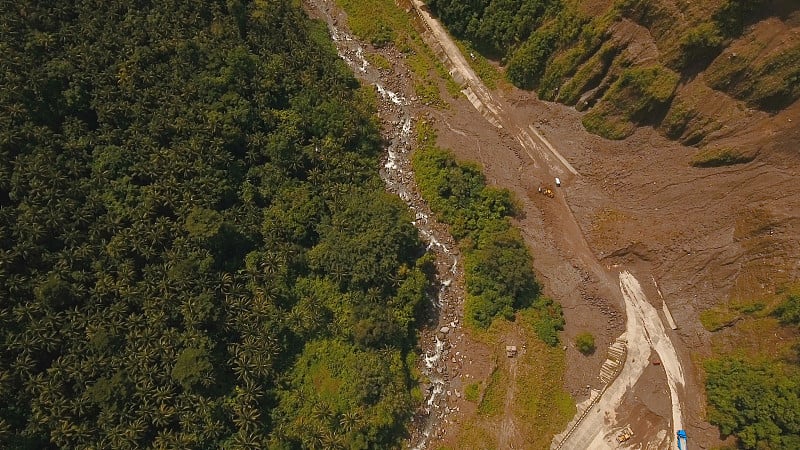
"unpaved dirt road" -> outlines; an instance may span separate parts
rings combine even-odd
[[[622,372],[608,388],[588,416],[572,430],[568,430],[569,441],[563,442],[556,439],[552,445],[567,448],[612,448],[616,444],[614,431],[622,425],[615,422],[615,412],[621,407],[623,395],[637,384],[649,362],[650,353],[653,348],[661,359],[666,374],[672,408],[672,426],[669,434],[658,428],[640,432],[639,441],[659,447],[670,445],[677,429],[682,429],[681,397],[684,393],[685,383],[681,362],[655,308],[649,303],[638,282],[627,270],[619,272],[619,292],[624,300],[627,321],[626,332],[630,347]],[[412,0],[414,7],[427,26],[435,42],[428,45],[438,45],[444,62],[455,80],[462,83],[464,93],[475,108],[495,127],[511,132],[534,165],[534,171],[544,179],[559,177],[568,183],[580,175],[565,158],[530,125],[521,126],[505,112],[502,100],[497,98],[479,79],[438,21],[430,15],[421,0]],[[586,242],[564,195],[558,195],[559,216],[571,248],[595,276],[608,279],[611,275],[601,264]],[[584,412],[578,411],[578,417]]]
[[[659,430],[646,441],[655,448],[671,448],[672,438],[683,426],[682,410],[679,399],[685,389],[685,382],[683,370],[674,347],[669,339],[663,339],[668,334],[656,309],[649,303],[638,281],[630,272],[624,270],[619,273],[619,286],[625,302],[627,321],[626,332],[624,336],[627,343],[627,356],[622,370],[609,386],[603,395],[578,425],[571,424],[571,433],[568,439],[560,442],[562,448],[587,449],[609,449],[618,448],[617,433],[625,424],[614,424],[617,410],[622,404],[626,392],[633,388],[651,362],[653,349],[664,368],[670,392],[672,415],[672,429],[670,434]]]
[[[632,448],[663,448],[674,442],[675,425],[686,427],[692,447],[721,447],[719,431],[705,421],[705,401],[701,378],[689,355],[702,357],[708,355],[712,336],[697,319],[703,310],[738,299],[751,300],[770,294],[800,276],[800,158],[793,150],[800,139],[800,101],[770,118],[742,122],[735,130],[727,129],[726,145],[759,148],[760,154],[753,163],[703,170],[688,165],[697,150],[666,139],[656,130],[643,126],[625,141],[609,141],[590,134],[581,125],[582,113],[561,105],[536,100],[535,94],[510,88],[489,92],[503,117],[486,120],[487,109],[476,105],[478,88],[469,89],[465,100],[452,101],[450,110],[435,112],[440,145],[452,149],[458,158],[480,162],[490,183],[510,189],[521,202],[523,213],[517,221],[534,256],[538,276],[549,294],[561,301],[567,318],[565,334],[567,365],[565,387],[580,404],[604,385],[596,377],[605,359],[605,348],[637,321],[622,322],[629,308],[621,292],[619,273],[624,269],[636,276],[649,305],[671,310],[677,330],[661,326],[674,350],[680,365],[668,375],[664,365],[647,364],[624,385],[620,403],[601,422],[609,441],[628,423],[635,434],[626,444]],[[579,176],[533,145],[525,147],[518,130],[534,130],[548,139]],[[581,355],[570,342],[576,335],[589,329],[598,340],[598,352],[589,356]],[[552,184],[554,174],[566,173],[563,189],[557,189],[553,200],[536,193],[537,186]],[[465,59],[456,57],[457,67],[445,61],[457,79],[476,80],[471,76],[458,75]],[[643,349],[637,362],[654,352]],[[431,35],[442,28],[428,24]],[[673,403],[680,406],[680,420],[676,416]],[[446,32],[430,39],[447,40]],[[563,448],[582,448],[568,441]],[[684,385],[681,389],[678,374],[683,375]]]
[[[563,178],[569,173],[573,175],[579,174],[556,149],[531,127],[519,126],[510,120],[504,109],[502,102],[490,91],[472,69],[464,56],[443,27],[428,11],[424,3],[420,0],[411,0],[415,10],[430,32],[425,42],[441,51],[436,52],[447,66],[451,75],[455,81],[461,84],[462,92],[477,110],[493,125],[499,128],[504,128],[514,135],[521,146],[535,164],[543,161],[548,170],[556,176]]]
[[[504,413],[501,420],[500,429],[498,436],[498,448],[509,449],[513,449],[515,444],[519,439],[519,433],[518,428],[515,423],[515,418],[512,410],[515,400],[517,387],[516,383],[517,377],[517,368],[518,358],[512,358],[508,360],[509,384],[509,388],[506,393],[504,401]]]

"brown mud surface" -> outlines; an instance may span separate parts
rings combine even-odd
[[[514,89],[500,93],[517,119],[531,122],[582,175],[578,181],[560,188],[595,256],[608,265],[618,264],[641,267],[655,279],[679,327],[673,340],[685,364],[688,398],[693,402],[685,405],[686,427],[696,446],[706,447],[720,443],[717,431],[704,422],[705,403],[700,377],[689,356],[694,353],[706,354],[711,335],[699,323],[699,313],[734,296],[755,296],[772,292],[783,283],[797,279],[800,269],[800,177],[800,156],[796,152],[800,137],[798,128],[773,131],[776,121],[800,122],[800,107],[797,103],[777,116],[752,122],[750,127],[725,140],[732,145],[750,145],[755,135],[762,150],[752,163],[719,168],[694,168],[688,164],[696,150],[668,140],[651,128],[641,128],[625,141],[609,141],[585,132],[580,122],[581,113],[562,105],[538,101],[534,94]],[[453,150],[460,159],[480,162],[490,183],[513,190],[524,207],[519,223],[535,258],[535,266],[547,292],[563,305],[567,322],[563,342],[570,344],[577,333],[590,329],[595,335],[598,349],[605,349],[623,330],[624,310],[607,292],[609,287],[584,272],[569,248],[561,248],[558,241],[578,238],[563,235],[562,220],[550,199],[536,192],[539,185],[553,183],[536,177],[530,160],[519,153],[517,141],[496,132],[464,98],[453,103],[452,109],[436,113],[440,145]],[[656,428],[657,422],[669,421],[669,398],[664,381],[647,370],[631,395],[642,399],[638,405],[627,405],[632,415],[616,419],[630,422],[634,432]],[[587,358],[568,344],[565,386],[578,402],[587,398],[586,385],[595,385],[603,355],[602,350]],[[646,388],[661,383],[662,389]],[[654,291],[647,298],[659,298]]]
[[[761,113],[744,114],[740,129],[724,129],[725,145],[756,148],[757,157],[750,163],[718,168],[693,168],[688,163],[697,150],[664,138],[651,128],[642,127],[625,141],[609,141],[584,131],[581,122],[582,113],[559,104],[538,101],[533,93],[511,88],[493,92],[513,122],[531,126],[548,139],[581,175],[566,177],[553,200],[537,192],[539,186],[554,184],[546,169],[526,154],[512,134],[489,123],[466,98],[449,99],[449,109],[434,109],[414,102],[410,81],[401,54],[390,47],[376,50],[364,44],[367,52],[379,52],[393,64],[394,91],[406,93],[414,119],[434,122],[441,146],[452,150],[459,159],[480,162],[489,183],[513,191],[523,208],[517,222],[535,259],[534,264],[546,293],[563,304],[567,325],[562,337],[568,361],[564,386],[578,403],[587,399],[591,391],[603,387],[598,375],[607,348],[625,329],[625,309],[614,277],[598,275],[587,260],[599,261],[610,273],[617,264],[653,280],[639,278],[649,300],[659,306],[662,299],[669,307],[679,329],[669,332],[685,374],[683,421],[695,447],[705,448],[720,444],[718,432],[705,421],[705,403],[699,370],[692,363],[692,354],[707,354],[711,336],[699,322],[699,313],[728,299],[771,292],[781,284],[798,278],[800,271],[800,157],[797,152],[800,133],[800,101],[775,116]],[[460,436],[471,431],[460,428],[478,413],[476,404],[463,398],[464,386],[474,380],[486,380],[495,368],[514,374],[514,363],[502,357],[502,352],[477,342],[465,328],[451,330],[440,373],[448,374],[447,394],[439,408],[443,411],[426,447],[459,448]],[[627,444],[646,446],[648,430],[670,428],[670,397],[663,366],[650,364],[625,396],[614,423],[630,425],[635,435]],[[449,308],[421,335],[420,346],[428,349],[440,327],[462,319],[463,276],[456,274]],[[519,433],[510,410],[497,425],[495,440],[504,448],[524,448],[526,440]],[[586,330],[594,334],[598,350],[587,358],[572,345],[575,335]],[[385,107],[380,113],[385,125],[398,121]],[[320,0],[311,3],[332,8],[332,2]],[[474,448],[490,444],[476,442]]]

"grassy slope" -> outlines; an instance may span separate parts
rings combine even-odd
[[[371,42],[377,46],[394,45],[406,55],[406,64],[414,75],[414,88],[416,94],[424,104],[431,105],[441,108],[446,108],[448,103],[441,97],[440,84],[443,80],[446,90],[451,97],[459,96],[460,88],[449,75],[447,71],[423,41],[415,27],[412,17],[392,1],[382,0],[337,0],[337,4],[347,13],[349,26],[355,35],[364,41]],[[381,14],[374,13],[381,10]]]
[[[658,50],[657,61],[676,76],[654,80],[653,88],[671,88],[672,92],[667,98],[645,98],[648,114],[641,114],[641,109],[634,104],[644,98],[635,91],[618,89],[618,80],[625,77],[628,72],[652,65],[652,61],[638,61],[630,54],[620,50],[614,56],[619,64],[599,65],[597,59],[616,40],[609,34],[603,47],[576,70],[576,76],[566,79],[557,100],[573,104],[582,93],[594,87],[584,80],[592,76],[597,80],[601,72],[611,87],[595,97],[597,103],[584,123],[588,130],[611,139],[621,139],[632,133],[637,125],[650,124],[658,126],[665,135],[691,145],[698,143],[710,132],[717,128],[708,126],[712,119],[697,106],[689,107],[693,100],[701,102],[707,92],[694,92],[685,96],[680,90],[682,85],[699,75],[710,88],[732,97],[730,102],[768,111],[774,111],[786,107],[800,97],[799,41],[795,39],[778,46],[772,46],[771,37],[746,26],[758,16],[749,12],[735,1],[705,2],[704,8],[681,11],[669,0],[618,0],[609,9],[618,20],[630,20],[647,29]],[[733,164],[752,160],[745,149],[712,150],[697,157],[693,164],[700,166]],[[559,51],[549,64],[555,64],[575,49],[576,43]],[[730,26],[732,16],[743,22],[739,27]]]
[[[784,415],[771,410],[780,405],[774,402],[757,407],[769,409],[758,415],[763,421],[746,416],[755,407],[753,402],[741,399],[749,396],[755,399],[767,398],[780,390],[776,385],[783,383],[784,376],[798,380],[797,376],[800,372],[800,330],[796,322],[790,323],[781,311],[786,306],[790,296],[800,297],[800,284],[789,277],[787,272],[769,263],[767,258],[745,261],[727,300],[700,313],[700,321],[711,334],[711,347],[695,357],[705,379],[708,402],[708,420],[719,426],[724,434],[734,434],[742,438],[743,448],[754,448],[762,442],[765,448],[799,448],[795,443],[778,441],[800,436],[800,423],[791,432],[791,422],[782,423],[777,419],[779,428],[769,426],[769,421]],[[736,219],[733,237],[746,245],[749,252],[767,255],[774,251],[774,242],[768,237],[779,221],[766,210],[756,207],[742,210]],[[795,383],[794,394],[789,387],[776,396],[792,403],[800,394]],[[767,384],[758,378],[763,373],[769,374]],[[759,390],[758,394],[741,393],[749,391]],[[735,409],[729,405],[741,402]],[[736,368],[735,374],[731,374],[730,368]]]
[[[508,407],[511,411],[514,422],[524,442],[524,449],[548,449],[553,435],[562,431],[575,412],[575,406],[572,399],[563,389],[559,380],[563,377],[565,366],[564,352],[557,348],[550,347],[539,340],[532,329],[532,325],[526,317],[527,313],[523,311],[515,322],[496,320],[489,329],[475,336],[496,350],[495,359],[499,365],[487,382],[478,385],[478,413],[462,424],[458,448],[468,449],[477,448],[497,448],[496,435],[499,423]],[[505,354],[505,344],[511,335],[527,343],[527,349],[516,357],[516,377],[512,380],[509,368],[510,361]],[[506,405],[509,389],[515,389],[513,401]]]
[[[781,410],[787,406],[796,413],[798,393],[797,377],[800,373],[800,329],[795,325],[782,323],[779,316],[781,306],[785,305],[790,295],[800,296],[800,286],[779,289],[776,293],[757,297],[734,298],[725,304],[716,306],[700,314],[701,323],[712,333],[712,346],[710,355],[699,358],[697,366],[702,369],[708,396],[708,420],[719,426],[724,436],[731,434],[738,437],[742,448],[796,448],[800,434],[800,426]],[[756,404],[763,399],[766,403]]]

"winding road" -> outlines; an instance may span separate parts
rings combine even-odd
[[[666,375],[672,411],[671,430],[651,430],[650,436],[639,436],[639,441],[661,448],[674,446],[675,433],[684,426],[681,402],[685,384],[683,368],[668,332],[657,310],[646,297],[639,282],[628,270],[612,269],[603,266],[589,247],[564,195],[557,196],[564,233],[580,238],[565,240],[580,259],[596,276],[609,281],[618,277],[619,294],[625,306],[626,318],[626,331],[622,337],[627,340],[627,353],[623,369],[604,389],[600,398],[589,404],[591,410],[586,414],[579,409],[573,421],[561,435],[567,438],[562,441],[556,435],[552,447],[575,449],[617,448],[616,433],[623,425],[615,422],[625,395],[635,386],[649,364],[652,351],[657,354]],[[415,11],[424,22],[430,34],[424,39],[440,56],[450,71],[451,76],[462,85],[462,92],[490,124],[512,133],[539,173],[546,173],[552,178],[559,177],[567,183],[580,176],[579,172],[548,142],[531,126],[520,126],[504,111],[503,102],[489,90],[475,73],[448,34],[420,0],[411,0]]]

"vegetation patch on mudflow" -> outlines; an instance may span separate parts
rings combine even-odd
[[[800,293],[790,291],[762,301],[740,301],[728,308],[718,307],[713,314],[700,315],[704,325],[713,331],[726,334],[714,336],[717,356],[707,359],[703,363],[709,407],[708,420],[719,427],[723,436],[736,435],[740,447],[747,449],[774,448],[800,448],[800,356]],[[762,341],[765,335],[776,336],[769,344]]]
[[[422,144],[414,153],[413,166],[418,186],[423,196],[439,219],[450,226],[450,230],[464,252],[465,280],[467,293],[465,305],[466,320],[472,326],[486,330],[497,317],[513,320],[517,311],[528,310],[536,316],[535,327],[540,338],[554,347],[558,342],[557,332],[564,327],[561,306],[541,294],[541,288],[534,278],[531,256],[517,228],[513,227],[509,219],[515,214],[518,208],[509,190],[488,187],[479,167],[472,163],[457,163],[451,153],[435,146],[435,134],[429,123],[419,122],[418,127],[418,142]]]
[[[616,0],[601,8],[596,2],[556,0],[486,0],[467,2],[456,0],[428,0],[427,4],[455,36],[465,41],[488,57],[498,60],[506,67],[507,79],[519,88],[535,90],[540,98],[591,110],[583,122],[588,131],[613,139],[623,139],[632,133],[637,125],[660,125],[671,104],[674,92],[680,81],[691,80],[703,71],[710,87],[727,93],[753,107],[768,111],[781,110],[800,98],[800,51],[797,43],[785,45],[763,56],[765,43],[756,40],[733,53],[725,51],[748,32],[748,26],[770,16],[788,17],[787,6],[779,6],[766,0],[722,0],[713,8],[678,14],[660,4],[664,0]],[[643,58],[643,62],[631,61],[642,49],[624,52],[626,36],[617,35],[624,21],[632,21],[648,30],[658,52],[657,59]],[[707,134],[707,123],[687,121],[678,127],[700,128],[699,133]],[[674,122],[658,128],[674,140],[678,131]],[[687,134],[690,138],[698,133],[690,128]]]
[[[533,323],[538,319],[527,310],[520,314],[521,327],[504,320],[495,320],[486,332],[481,333],[481,338],[489,343],[495,351],[494,360],[498,365],[485,383],[467,385],[464,393],[477,401],[477,414],[468,418],[462,425],[455,448],[475,448],[475,442],[481,442],[487,449],[499,445],[497,441],[497,423],[507,411],[511,412],[525,449],[548,449],[554,435],[563,430],[576,411],[575,402],[563,388],[562,382],[565,371],[565,354],[562,349],[550,346],[538,339]],[[515,356],[513,376],[507,365],[513,362],[506,356],[504,341],[513,327],[515,336],[527,343],[526,349]],[[514,393],[511,400],[508,394],[512,389]]]
[[[562,384],[565,368],[565,353],[558,347],[560,330],[565,326],[560,305],[541,293],[541,286],[535,281],[531,256],[518,230],[510,221],[518,208],[509,190],[488,187],[479,167],[472,163],[458,163],[451,153],[435,146],[436,136],[429,123],[419,122],[417,130],[419,147],[415,150],[412,161],[416,180],[422,195],[440,220],[448,224],[464,255],[466,295],[465,304],[465,322],[476,331],[476,335],[495,349],[495,361],[507,361],[502,336],[508,333],[513,320],[528,348],[517,359],[516,379],[511,380],[507,370],[496,369],[485,385],[470,385],[464,392],[471,399],[478,398],[478,415],[465,424],[460,439],[464,447],[478,442],[490,442],[495,433],[493,420],[504,411],[507,391],[514,388],[516,394],[510,407],[518,421],[527,448],[547,448],[552,436],[563,428],[575,412],[574,403]]]
[[[77,448],[396,448],[404,434],[403,427],[420,398],[413,375],[415,318],[423,301],[430,268],[404,202],[386,193],[376,171],[381,143],[371,91],[362,89],[336,53],[323,24],[310,22],[295,1],[243,2],[164,1],[140,7],[125,1],[5,2],[0,20],[4,35],[0,55],[6,69],[0,72],[0,283],[0,447],[12,449]]]
[[[582,332],[576,336],[575,341],[575,346],[581,353],[585,355],[589,355],[594,353],[596,348],[595,343],[595,338],[591,333],[587,332]]]
[[[692,157],[690,164],[696,167],[715,167],[746,163],[751,161],[755,158],[756,153],[751,151],[747,152],[729,147],[713,147],[702,150]]]

